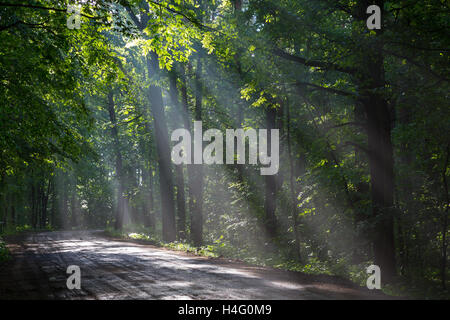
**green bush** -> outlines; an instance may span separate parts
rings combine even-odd
[[[0,262],[8,260],[10,257],[10,255],[5,243],[3,242],[1,238],[0,239]]]

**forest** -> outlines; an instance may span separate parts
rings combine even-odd
[[[384,292],[391,294],[419,291],[422,296],[450,297],[449,243],[450,115],[449,100],[450,2],[443,0],[85,0],[76,1],[36,0],[0,0],[0,236],[22,232],[66,230],[103,230],[111,236],[146,241],[171,248],[304,273],[338,275],[365,287],[368,265],[379,265]],[[173,162],[179,129],[192,135],[181,152],[187,161]],[[267,151],[264,158],[251,140],[253,132],[263,132],[279,134],[263,140]],[[381,26],[368,28],[368,6],[380,7]],[[202,149],[224,137],[212,153],[217,161],[206,161]],[[278,169],[262,175],[260,169],[267,166],[269,153],[273,162],[278,150]],[[196,137],[199,122],[204,132],[216,133]],[[228,132],[245,134],[243,139],[228,137]],[[199,151],[204,161],[193,159]]]

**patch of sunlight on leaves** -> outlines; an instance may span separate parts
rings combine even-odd
[[[128,236],[130,239],[145,240],[149,240],[151,239],[150,236],[140,233],[129,233]]]
[[[195,247],[190,245],[190,244],[182,242],[174,242],[170,243],[163,243],[162,246],[168,248],[176,250],[191,253],[195,253],[193,254],[209,257],[218,257],[217,253],[214,252],[215,247],[213,245],[209,245],[200,247]]]
[[[112,228],[105,229],[105,234],[109,236],[123,239],[144,241],[144,242],[161,247],[168,248],[173,250],[186,252],[208,257],[217,257],[220,255],[216,252],[217,248],[217,245],[208,245],[200,247],[196,247],[184,242],[177,241],[168,243],[163,242],[162,240],[147,233],[143,232],[135,232],[117,231]],[[124,229],[131,228],[128,227]]]

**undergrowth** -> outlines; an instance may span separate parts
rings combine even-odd
[[[0,238],[0,263],[9,259],[10,257],[10,255],[8,249],[3,241],[1,237]]]

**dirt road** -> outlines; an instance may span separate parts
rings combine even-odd
[[[309,276],[297,273],[251,266],[222,259],[205,258],[146,245],[105,238],[99,231],[63,231],[59,232],[30,233],[6,238],[13,259],[0,265],[0,299],[382,299],[386,297],[381,294],[358,288],[336,278],[323,276],[319,277]],[[66,285],[67,276],[66,271],[69,265],[79,265],[81,272],[81,289],[69,290]]]

